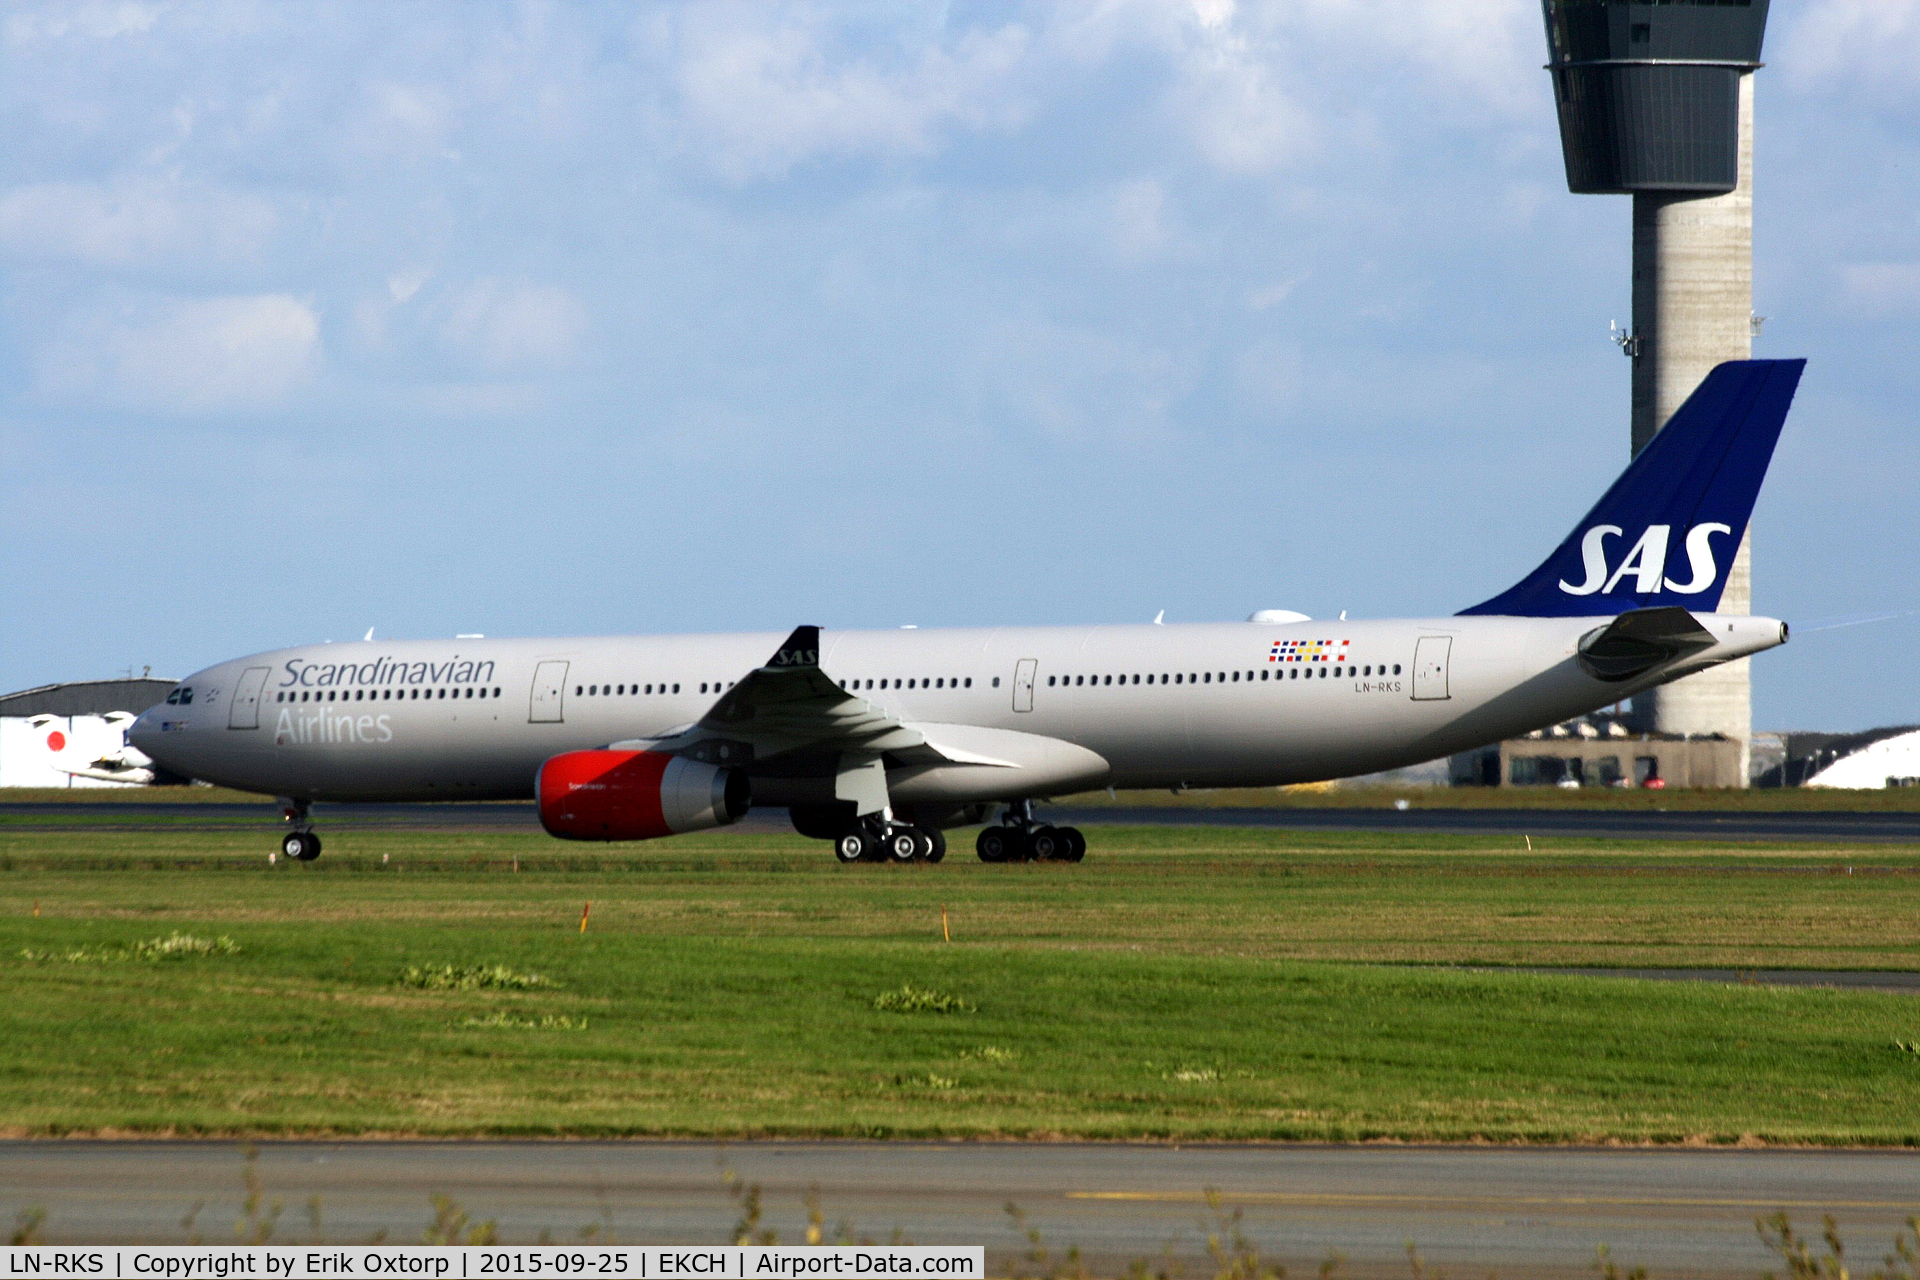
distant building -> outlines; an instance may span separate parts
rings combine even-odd
[[[1867,789],[1920,785],[1920,726],[1905,725],[1880,728],[1852,734],[1806,732],[1785,734],[1783,757],[1779,764],[1760,774],[1755,785],[1765,787],[1798,786]]]
[[[138,714],[163,701],[174,680],[138,678],[48,685],[0,696],[0,788],[31,787],[77,788],[185,781],[165,775],[125,742],[125,729]]]
[[[1515,786],[1733,788],[1747,785],[1742,773],[1743,743],[1723,736],[1689,737],[1633,731],[1619,718],[1595,715],[1456,755],[1450,759],[1450,778],[1455,786]]]
[[[160,703],[177,682],[165,679],[132,678],[51,684],[0,696],[0,717],[24,718],[45,714],[61,716],[102,715],[115,711],[123,711],[135,716]]]

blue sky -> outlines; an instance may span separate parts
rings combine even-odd
[[[1566,193],[1535,0],[785,6],[292,5],[12,4],[0,26],[0,688],[138,669],[173,675],[239,652],[322,638],[732,629],[1235,618],[1262,606],[1367,616],[1448,613],[1505,587],[1544,556],[1626,460],[1628,369],[1606,334],[1628,311],[1628,200]],[[1756,665],[1757,726],[1842,728],[1920,719],[1920,618],[1818,632],[1807,627],[1920,606],[1920,439],[1913,422],[1920,383],[1920,0],[1815,0],[1776,6],[1758,91],[1756,308],[1769,317],[1756,352],[1813,360],[1756,517],[1756,604],[1804,633]]]

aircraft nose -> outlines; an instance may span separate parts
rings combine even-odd
[[[127,728],[125,735],[127,743],[135,747],[151,757],[155,754],[152,748],[160,736],[159,720],[162,707],[154,707],[140,714]]]

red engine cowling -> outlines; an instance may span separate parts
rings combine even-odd
[[[539,816],[547,833],[563,839],[614,841],[650,839],[732,823],[747,811],[750,801],[748,780],[740,771],[655,752],[609,749],[568,752],[547,760],[539,772],[537,786]]]

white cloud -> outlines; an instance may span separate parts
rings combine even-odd
[[[1539,65],[1545,53],[1539,6],[1529,0],[1480,0],[1468,5],[1433,4],[1430,0],[1265,0],[1241,5],[1228,0],[1195,0],[1185,7],[1145,0],[1122,1],[1066,16],[1045,30],[1041,46],[1047,54],[1092,65],[1113,60],[1120,48],[1147,48],[1175,73],[1165,109],[1210,163],[1228,174],[1260,174],[1288,168],[1368,132],[1369,99],[1382,85],[1410,83],[1427,87],[1433,115],[1483,128],[1490,114],[1504,120],[1530,120],[1538,111],[1547,85]]]
[[[1247,294],[1247,306],[1254,311],[1264,311],[1286,301],[1298,286],[1312,274],[1309,268],[1283,279],[1251,291]]]
[[[311,379],[320,360],[319,317],[311,305],[286,293],[131,304],[112,316],[96,313],[74,316],[38,356],[38,389],[45,398],[87,405],[188,414],[274,407]]]
[[[525,383],[498,382],[494,383],[431,383],[408,389],[402,397],[402,403],[445,417],[502,417],[525,416],[536,412],[543,403],[543,391],[537,386]]]
[[[1143,342],[1093,326],[1028,319],[1007,321],[980,334],[977,381],[1022,424],[1056,441],[1114,444],[1135,448],[1167,437],[1173,430],[1169,412],[1175,400],[1194,384],[1196,353]]]
[[[1840,269],[1845,306],[1872,318],[1882,318],[1920,313],[1920,262],[1878,262],[1849,264]]]
[[[1262,338],[1251,343],[1236,357],[1234,370],[1236,388],[1262,413],[1293,409],[1306,383],[1304,354],[1298,343]]]
[[[1139,179],[1121,184],[1114,194],[1112,205],[1111,238],[1115,250],[1124,259],[1139,259],[1152,256],[1164,247],[1168,239],[1167,218],[1167,195],[1161,183],[1151,179]]]
[[[449,93],[439,85],[384,82],[369,86],[360,127],[355,136],[368,150],[409,155],[440,150],[458,120],[454,102]]]
[[[1920,60],[1920,0],[1814,0],[1797,13],[1775,8],[1776,22],[1785,18],[1784,28],[1770,41],[1769,58],[1796,82],[1891,90],[1897,98],[1910,98],[1916,90],[1915,66]]]
[[[106,39],[149,31],[159,20],[162,6],[128,0],[100,3],[58,3],[29,8],[17,8],[7,19],[6,29],[9,42],[17,46],[72,36]]]
[[[19,255],[70,258],[101,265],[129,265],[159,258],[204,255],[227,260],[254,256],[263,248],[279,223],[272,201],[253,193],[195,187],[175,178],[143,177],[97,183],[47,182],[17,188],[0,196],[0,248]]]
[[[948,47],[933,42],[905,55],[904,65],[888,66],[826,47],[820,25],[775,14],[771,24],[760,21],[769,12],[755,6],[722,9],[699,6],[690,12],[680,34],[675,76],[685,123],[716,169],[736,181],[777,176],[812,158],[864,154],[923,154],[933,151],[947,125],[975,128],[1016,123],[1024,111],[1009,82],[1029,49],[1026,29],[1012,24],[993,31],[967,31]]]
[[[389,295],[394,303],[404,303],[410,300],[425,283],[431,273],[430,269],[423,267],[413,267],[390,274],[388,281]]]
[[[488,278],[473,282],[450,299],[442,333],[449,348],[492,367],[503,368],[556,364],[572,358],[589,325],[585,308],[567,291],[555,286]]]
[[[1228,39],[1187,56],[1182,87],[1175,97],[1173,108],[1186,121],[1203,156],[1228,173],[1256,173],[1272,169],[1307,152],[1313,145],[1317,122],[1297,104],[1263,60],[1251,55],[1244,42]]]

